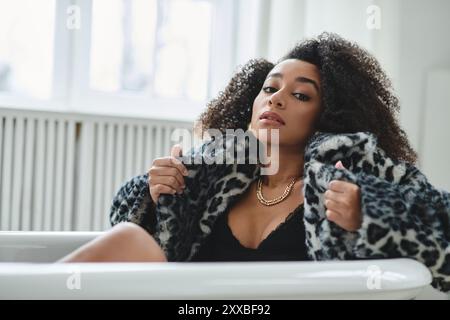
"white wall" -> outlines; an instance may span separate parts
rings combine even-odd
[[[428,157],[427,162],[433,161],[428,154],[424,153],[424,119],[429,111],[426,107],[426,90],[427,74],[433,70],[450,68],[450,43],[449,39],[450,23],[450,1],[444,0],[423,1],[415,0],[400,0],[400,27],[399,66],[399,79],[398,92],[402,103],[401,116],[401,122],[405,128],[414,146],[420,153],[421,160]],[[439,156],[448,159],[450,155],[450,149],[444,146],[435,152],[433,157]],[[450,131],[447,127],[440,132],[450,141]],[[449,170],[442,173],[450,180]],[[450,102],[443,101],[449,109]],[[437,129],[428,126],[427,130],[433,130]]]
[[[236,65],[242,64],[252,58],[258,58],[262,57],[275,62],[293,46],[297,42],[303,38],[305,34],[305,0],[246,0],[244,1],[239,1],[239,15],[237,20],[239,32],[236,35]]]
[[[372,44],[370,31],[366,26],[367,15],[366,10],[368,6],[372,4],[371,0],[320,0],[306,0],[305,35],[309,37],[317,35],[325,31],[335,32],[348,39],[356,41],[362,46],[368,49],[372,49]]]
[[[450,68],[446,70],[440,70],[430,71],[427,75],[424,89],[426,101],[423,106],[425,112],[423,118],[421,118],[423,134],[421,138],[422,146],[421,151],[422,155],[421,160],[421,168],[435,186],[450,190],[449,162],[450,154],[449,146],[450,144],[449,125],[450,117]]]

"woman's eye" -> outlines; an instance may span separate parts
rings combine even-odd
[[[310,99],[310,97],[304,94],[300,93],[294,93],[293,96],[297,99],[301,101],[309,101]],[[273,87],[267,86],[268,87],[263,87],[263,89],[262,90],[267,93],[272,93],[277,91],[277,89]]]
[[[274,92],[277,90],[273,87],[263,87],[263,91],[267,93]],[[274,91],[271,91],[272,90]]]
[[[298,100],[303,101],[308,101],[310,100],[309,96],[306,95],[301,93],[295,93],[293,94]]]

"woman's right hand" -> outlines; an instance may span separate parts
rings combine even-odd
[[[155,204],[161,194],[169,194],[182,193],[185,186],[183,177],[188,175],[188,171],[181,161],[175,158],[181,155],[182,150],[180,145],[174,145],[171,150],[171,156],[167,157],[158,158],[154,160],[151,167],[148,172],[148,178],[150,194]]]

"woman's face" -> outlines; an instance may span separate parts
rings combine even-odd
[[[303,147],[307,140],[315,132],[315,124],[321,111],[320,82],[319,72],[316,66],[305,61],[294,59],[288,59],[276,65],[269,73],[258,96],[254,99],[250,129],[258,138],[258,129],[267,129],[269,138],[271,130],[275,129],[279,129],[279,142],[280,146],[286,146]]]

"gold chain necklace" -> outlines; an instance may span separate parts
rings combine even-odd
[[[274,199],[270,200],[265,199],[262,193],[262,180],[260,177],[258,180],[256,194],[258,199],[263,205],[268,206],[274,205],[279,203],[285,199],[290,193],[295,183],[296,178],[292,178],[294,179],[289,183],[284,192],[282,195]]]

